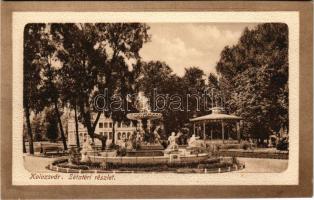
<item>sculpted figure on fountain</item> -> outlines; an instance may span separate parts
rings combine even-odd
[[[160,130],[160,126],[158,126],[154,129],[153,133],[154,139],[154,143],[160,144],[160,140],[161,138],[158,132]]]
[[[170,136],[168,138],[169,146],[168,144],[167,150],[174,150],[178,149],[178,145],[176,141],[177,139],[178,138],[183,134],[179,132],[176,136],[176,133],[174,132],[172,132]]]
[[[194,133],[188,141],[188,147],[186,147],[190,149],[193,148],[191,149],[196,148],[200,148],[204,147],[204,142],[198,138],[200,138],[201,137],[197,137]]]
[[[82,162],[86,162],[90,160],[89,159],[87,155],[87,151],[88,152],[93,150],[91,144],[91,140],[89,136],[90,135],[85,135],[84,137],[81,153],[81,157],[82,155],[81,160]]]

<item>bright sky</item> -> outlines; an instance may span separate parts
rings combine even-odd
[[[152,37],[150,42],[145,44],[139,53],[144,61],[158,60],[166,62],[173,70],[176,73],[181,77],[184,73],[184,69],[193,66],[200,67],[207,75],[211,72],[215,72],[215,67],[220,58],[220,54],[224,47],[228,45],[231,46],[237,43],[245,27],[254,28],[255,24],[233,23],[234,24],[218,23],[178,23],[174,24],[168,23],[149,23],[150,28],[149,33]]]

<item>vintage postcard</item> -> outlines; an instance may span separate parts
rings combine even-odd
[[[104,11],[90,12],[29,12],[17,11],[12,13],[12,134],[7,134],[12,140],[12,186],[140,186],[283,186],[296,186],[300,184],[300,88],[300,17],[299,11],[282,11],[239,12],[223,11],[183,11],[161,12],[157,11],[133,12]]]

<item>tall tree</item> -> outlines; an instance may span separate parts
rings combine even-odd
[[[46,138],[50,141],[55,142],[57,140],[59,131],[58,130],[58,123],[56,114],[55,110],[50,108],[46,110],[45,120],[46,132]]]
[[[37,111],[41,110],[41,105],[40,107],[39,103],[41,99],[40,96],[40,92],[38,88],[42,81],[40,73],[41,73],[42,49],[40,42],[46,26],[45,24],[27,24],[24,29],[24,38],[23,71],[23,104],[26,122],[28,142],[29,142],[29,153],[34,155],[33,140],[33,136],[30,117],[32,111],[38,112]]]
[[[149,28],[146,24],[136,23],[118,23],[116,24],[97,24],[98,28],[103,32],[107,33],[102,36],[102,39],[107,41],[109,49],[111,49],[111,56],[109,59],[108,71],[105,74],[106,79],[108,80],[104,87],[108,89],[108,93],[113,97],[118,96],[124,105],[128,104],[128,101],[136,101],[133,97],[129,98],[128,94],[132,94],[136,91],[135,84],[135,80],[138,74],[136,68],[140,60],[139,51],[142,47],[144,43],[148,42],[150,40],[150,36],[148,33]],[[113,121],[113,135],[115,135],[115,123],[118,122],[127,121],[126,114],[130,111],[134,111],[134,104],[130,103],[130,107],[121,110],[117,109],[109,109],[104,115],[110,115]],[[131,60],[135,61],[135,64],[129,65],[126,63]]]
[[[184,90],[187,95],[185,103],[187,107],[187,113],[186,111],[187,118],[190,118],[194,116],[192,115],[203,115],[204,113],[204,99],[201,94],[204,94],[205,87],[204,72],[200,69],[197,67],[191,67],[189,68],[185,68],[185,73],[183,77],[184,86]]]
[[[44,29],[38,42],[40,45],[40,53],[41,57],[39,65],[41,68],[41,74],[42,84],[38,87],[41,92],[41,102],[43,102],[43,105],[47,107],[53,106],[55,111],[64,148],[64,150],[67,150],[67,144],[61,117],[62,117],[62,111],[60,111],[60,105],[58,105],[63,103],[60,101],[61,91],[62,89],[60,79],[61,74],[60,73],[58,61],[57,54],[60,48],[60,42],[53,39],[50,30],[50,24],[46,24]],[[62,105],[62,109],[64,106]]]
[[[208,77],[208,86],[212,88],[220,89],[219,86],[219,81],[217,75],[216,75],[212,73],[210,73]]]
[[[37,113],[39,114],[35,114],[31,122],[32,128],[34,132],[34,141],[37,142],[42,140],[43,136],[44,128],[43,124],[43,120],[42,113]]]
[[[163,115],[163,119],[165,123],[165,128],[167,132],[173,129],[175,125],[171,126],[168,126],[169,118],[168,118],[170,113],[168,107],[167,109],[167,104],[169,100],[168,96],[174,93],[178,88],[173,87],[175,82],[175,75],[172,75],[172,70],[165,62],[157,61],[152,61],[148,62],[140,62],[136,67],[137,74],[136,79],[136,88],[137,92],[142,91],[149,100],[150,107],[153,112],[161,112]],[[157,95],[162,95],[163,97],[159,99]],[[171,89],[176,89],[172,91]]]
[[[182,77],[175,75],[170,67],[166,63],[159,61],[152,61],[148,62],[142,62],[138,68],[139,72],[137,76],[138,90],[144,92],[146,97],[150,98],[150,106],[153,111],[163,113],[163,121],[166,133],[169,134],[173,131],[176,131],[185,125],[192,116],[191,112],[201,115],[204,111],[202,105],[203,102],[202,95],[205,88],[205,81],[203,78],[204,72],[197,67],[193,67],[185,69],[185,75]],[[157,95],[161,97],[160,99]]]
[[[266,139],[272,130],[279,131],[280,127],[288,127],[288,28],[286,24],[276,23],[267,23],[258,25],[252,30],[246,29],[243,33],[237,45],[231,47],[227,47],[222,51],[220,60],[216,67],[217,71],[221,75],[220,82],[221,89],[226,93],[227,104],[231,111],[245,118],[247,122],[246,133],[260,139]]]
[[[69,100],[70,104],[75,103],[78,108],[78,117],[87,129],[89,134],[93,139],[95,136],[95,128],[101,115],[104,111],[95,110],[94,105],[94,99],[98,94],[103,94],[106,88],[109,95],[115,95],[118,91],[125,94],[130,87],[129,82],[131,79],[129,75],[132,67],[126,64],[127,60],[138,60],[139,56],[138,52],[142,46],[149,38],[147,31],[149,27],[145,24],[133,23],[124,24],[116,23],[111,24],[52,24],[52,31],[54,38],[62,42],[62,51],[58,51],[58,57],[63,63],[63,83],[68,89],[70,95]],[[105,110],[105,115],[113,115],[112,110]]]

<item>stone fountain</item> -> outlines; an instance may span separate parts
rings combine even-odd
[[[158,133],[162,126],[156,126],[154,130],[152,130],[152,121],[155,120],[162,119],[162,113],[151,112],[149,104],[147,99],[142,92],[140,92],[136,102],[136,106],[139,112],[135,113],[131,113],[127,114],[127,118],[131,120],[137,121],[136,142],[137,143],[136,147],[131,150],[127,150],[126,155],[129,156],[163,156],[163,147],[160,143],[160,137]]]
[[[163,126],[161,125],[152,130],[152,121],[155,120],[162,119],[162,114],[160,113],[151,112],[149,106],[148,99],[140,92],[137,104],[139,112],[126,114],[128,119],[137,121],[137,128],[136,135],[132,135],[136,145],[131,145],[132,148],[125,148],[125,147],[130,145],[123,144],[123,148],[127,151],[124,155],[115,155],[89,154],[91,148],[87,137],[83,146],[81,160],[78,164],[71,163],[68,165],[57,163],[53,163],[46,168],[55,171],[67,172],[75,170],[79,172],[85,168],[89,171],[100,173],[111,171],[127,171],[131,172],[138,171],[168,171],[180,173],[219,173],[223,171],[230,171],[242,169],[244,165],[240,163],[234,158],[226,160],[211,155],[202,145],[203,143],[194,134],[189,140],[188,147],[183,148],[178,146],[176,140],[181,136],[181,132],[177,133],[172,132],[168,138],[168,147],[165,149],[160,143],[160,138],[158,131]],[[90,166],[86,166],[86,162],[91,163]],[[94,165],[99,167],[93,168]],[[144,137],[148,135],[150,137]]]

